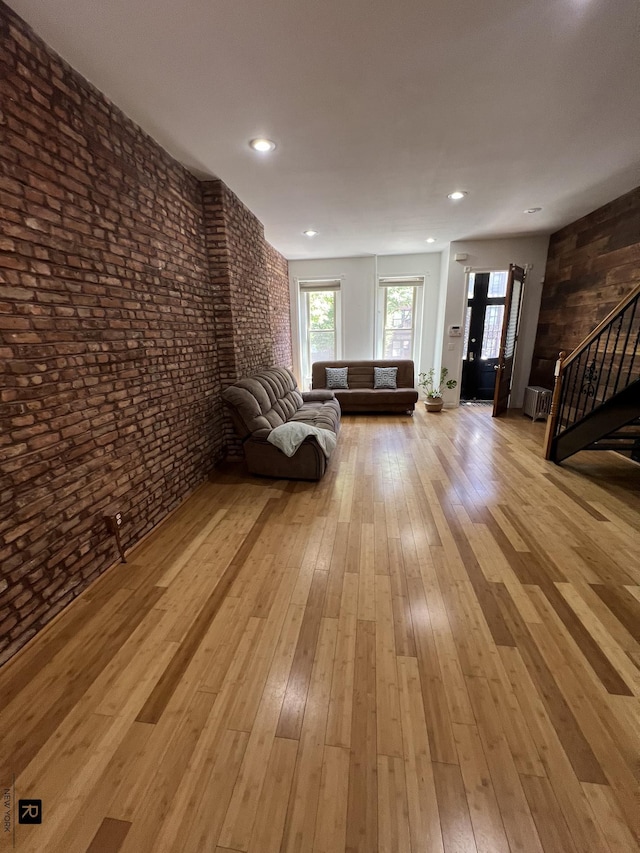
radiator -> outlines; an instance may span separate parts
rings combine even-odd
[[[526,386],[524,397],[523,413],[535,420],[540,417],[546,417],[550,411],[552,395],[551,391],[539,386]]]

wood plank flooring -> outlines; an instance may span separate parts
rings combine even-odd
[[[479,406],[432,415],[346,418],[326,478],[316,484],[261,480],[230,466],[219,472],[131,554],[128,563],[110,570],[0,671],[0,785],[23,797],[43,800],[43,824],[15,827],[16,849],[27,853],[513,853],[630,853],[640,848],[640,468],[612,454],[580,454],[559,468],[542,460],[543,427],[517,413],[495,421]],[[13,834],[0,833],[0,850],[12,849]]]

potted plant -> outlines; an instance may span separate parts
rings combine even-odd
[[[448,371],[447,367],[441,367],[440,376],[438,383],[435,379],[435,369],[431,368],[428,372],[419,374],[418,386],[424,391],[426,397],[425,405],[427,412],[437,412],[441,411],[443,404],[442,394],[444,389],[453,390],[457,385],[457,380],[451,379],[447,381]]]

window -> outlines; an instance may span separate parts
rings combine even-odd
[[[309,363],[312,364],[317,361],[335,360],[336,356],[336,291],[310,291],[306,293],[307,327],[308,331],[307,342]]]
[[[340,311],[340,282],[336,280],[299,281],[300,299],[300,346],[304,389],[311,386],[311,367],[314,362],[335,360],[341,358]]]
[[[421,286],[425,280],[421,277],[398,279],[380,279],[379,282],[382,295],[380,341],[378,350],[381,357],[387,359],[409,359],[418,360],[416,350],[419,337],[418,321],[419,317],[419,302],[421,295]]]
[[[415,305],[415,287],[411,286],[385,287],[383,357],[389,359],[411,359],[413,350]]]

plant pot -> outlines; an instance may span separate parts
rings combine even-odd
[[[425,401],[425,405],[427,412],[440,412],[443,407],[443,398],[439,397],[428,397]]]

